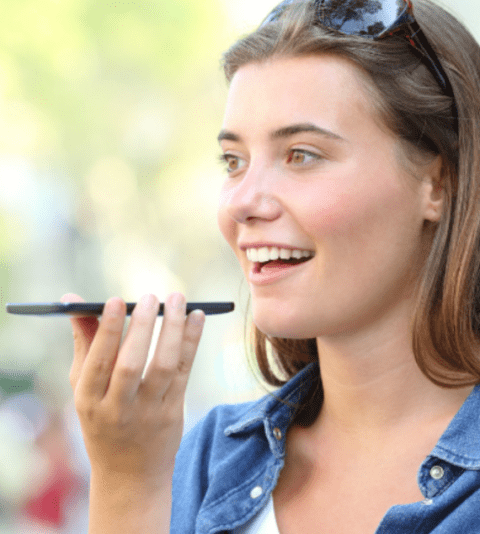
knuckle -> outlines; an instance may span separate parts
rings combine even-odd
[[[186,359],[181,359],[177,367],[177,370],[178,374],[183,374],[181,375],[187,374],[191,371],[193,362],[189,361]]]
[[[195,329],[186,329],[184,337],[184,341],[190,344],[196,344],[198,343],[201,336],[201,332],[197,332],[199,331]]]
[[[107,320],[103,322],[102,327],[102,333],[107,336],[112,337],[117,337],[122,334],[123,326],[117,322],[109,320]]]
[[[101,375],[110,374],[112,366],[112,362],[107,359],[101,357],[92,358],[91,366],[93,373],[97,375]]]
[[[120,428],[126,425],[125,414],[117,407],[111,407],[110,409],[105,411],[102,415],[102,423],[107,426],[113,428]]]
[[[151,364],[152,370],[153,372],[161,377],[169,377],[174,374],[177,370],[177,363],[175,357],[169,361],[163,361],[159,362],[154,360]]]
[[[175,362],[170,362],[166,363],[162,363],[159,367],[158,365],[157,371],[158,373],[163,375],[168,376],[174,375],[177,371],[177,363]]]
[[[102,317],[99,329],[105,334],[110,335],[117,336],[122,333],[123,329],[123,319],[119,316],[111,316],[107,314]]]
[[[120,378],[127,381],[130,380],[135,379],[141,371],[140,366],[130,365],[124,363],[117,366],[117,371]]]
[[[95,409],[91,403],[87,402],[84,398],[76,396],[75,399],[75,408],[77,413],[82,420],[89,422],[93,421],[95,418]]]
[[[127,424],[123,411],[116,405],[110,406],[89,402],[88,400],[80,398],[75,400],[75,406],[78,416],[82,423],[88,426],[90,436],[99,436],[105,433],[106,429],[121,428]]]
[[[184,327],[185,325],[185,315],[183,314],[177,313],[173,313],[166,317],[167,321],[166,322],[171,326],[175,328],[180,329]]]
[[[183,358],[178,359],[176,356],[167,361],[157,362],[153,365],[153,371],[158,375],[162,377],[171,378],[173,375],[182,374],[189,372],[191,368],[191,366],[189,362]]]

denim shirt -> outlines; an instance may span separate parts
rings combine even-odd
[[[237,404],[216,406],[184,436],[177,454],[173,478],[171,527],[170,534],[203,534],[226,533],[245,523],[265,506],[284,465],[286,432],[295,414],[295,409],[277,401],[270,393],[258,400]],[[469,534],[480,533],[480,385],[476,385],[418,471],[417,481],[425,500],[416,503],[391,506],[385,515],[374,534]],[[300,403],[318,376],[318,363],[313,361],[273,394],[291,403]]]

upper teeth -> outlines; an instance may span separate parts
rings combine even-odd
[[[275,247],[263,247],[259,248],[248,248],[246,252],[248,260],[254,262],[267,262],[272,260],[283,259],[287,260],[291,258],[300,259],[303,257],[309,257],[314,255],[314,253],[310,251],[294,250]]]

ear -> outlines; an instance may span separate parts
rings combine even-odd
[[[439,222],[442,215],[444,204],[444,169],[442,157],[438,156],[424,169],[422,182],[423,194],[424,219],[434,222]]]

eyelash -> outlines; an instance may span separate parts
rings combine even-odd
[[[218,159],[219,163],[223,165],[228,164],[230,158],[234,157],[233,155],[226,153],[221,153],[223,154],[219,154]]]
[[[318,154],[302,149],[289,149],[286,155],[287,157],[287,163],[292,163],[292,158],[294,153],[299,153],[305,156],[309,156],[316,160],[321,160],[325,158]],[[240,160],[241,158],[232,154],[227,153],[223,153],[218,156],[219,161],[222,165],[227,166],[229,162],[232,158],[237,158],[235,159]],[[227,167],[226,172],[230,173],[235,171],[229,171]]]

